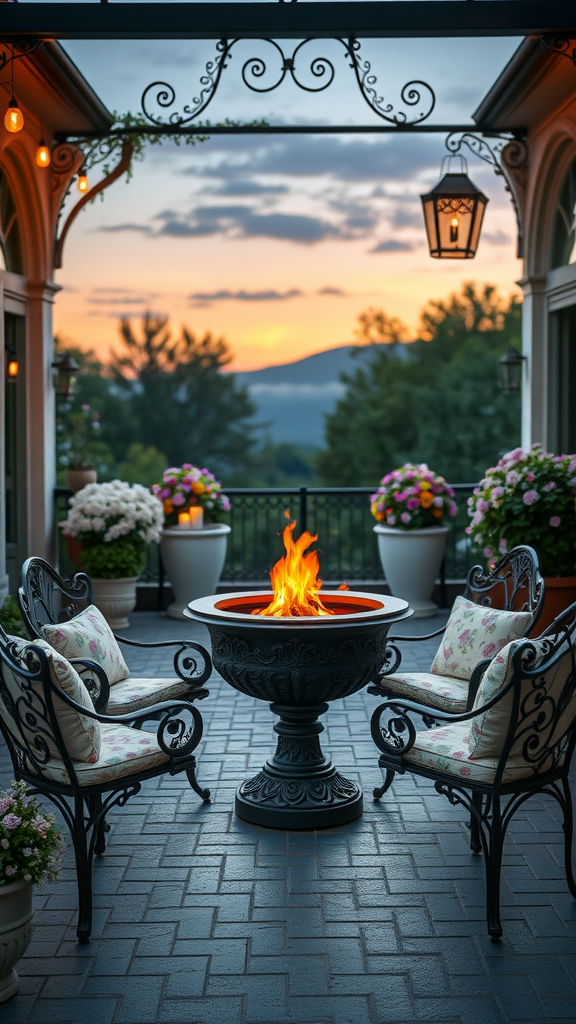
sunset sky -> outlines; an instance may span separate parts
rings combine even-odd
[[[116,340],[119,315],[139,316],[146,310],[169,315],[176,329],[183,322],[200,334],[208,329],[227,338],[236,357],[232,369],[243,370],[291,361],[353,340],[358,313],[372,305],[404,319],[414,332],[426,300],[444,297],[468,280],[494,283],[509,295],[522,271],[516,258],[514,214],[500,178],[474,157],[469,159],[469,176],[490,196],[478,257],[473,261],[433,261],[427,254],[419,195],[436,182],[445,150],[443,135],[294,136],[259,138],[215,138],[195,147],[149,147],[130,184],[119,181],[80,215],[69,236],[57,280],[63,287],[55,307],[55,329],[64,337],[105,357]],[[395,103],[405,82],[424,78],[435,88],[437,100],[430,122],[465,123],[520,41],[511,39],[367,41],[362,47],[378,78],[378,92]],[[359,93],[342,48],[335,40],[308,43],[309,57],[330,56],[337,70],[333,86],[314,96],[286,82],[276,91],[257,96],[243,85],[240,72],[244,61],[267,50],[264,43],[242,42],[234,52],[216,99],[203,116],[213,121],[266,119],[271,123],[379,123]],[[215,55],[214,44],[203,42],[76,42],[65,43],[67,50],[110,110],[138,112],[143,89],[154,79],[173,83],[182,105],[197,94],[204,63]],[[286,53],[296,45],[286,40]]]

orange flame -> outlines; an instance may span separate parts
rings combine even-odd
[[[292,535],[297,521],[293,521],[284,528],[283,537],[286,553],[273,567],[270,574],[274,597],[270,605],[265,608],[255,610],[252,614],[274,617],[327,616],[335,614],[324,606],[318,594],[323,582],[318,578],[319,566],[317,551],[311,551],[304,555],[307,548],[318,539],[305,530],[295,542]]]

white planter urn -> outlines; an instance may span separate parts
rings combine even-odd
[[[19,880],[0,886],[0,1004],[6,1001],[17,993],[19,986],[19,980],[15,967],[29,946],[32,935],[32,920],[33,916],[32,901],[33,886],[31,882]]]
[[[136,584],[139,576],[125,578],[109,579],[91,577],[94,603],[104,616],[112,629],[125,629],[129,627],[128,615],[134,610],[136,603]]]
[[[407,600],[414,610],[414,618],[424,618],[434,616],[438,607],[431,599],[444,554],[447,534],[449,530],[448,526],[430,527],[417,530],[407,531],[378,524],[373,528],[378,538],[379,553],[385,577],[393,596]]]
[[[175,601],[167,608],[167,614],[174,619],[185,619],[183,612],[189,602],[215,593],[225,562],[228,535],[231,529],[227,524],[207,524],[201,529],[186,530],[181,527],[168,528],[162,532],[160,544],[163,564],[174,593]]]

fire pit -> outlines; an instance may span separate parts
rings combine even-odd
[[[206,624],[211,636],[213,665],[231,686],[248,695],[270,702],[270,710],[280,718],[273,728],[278,735],[277,750],[256,776],[245,781],[237,790],[235,802],[236,813],[245,820],[265,826],[290,829],[332,827],[356,819],[362,812],[362,791],[358,785],[340,774],[321,750],[319,735],[324,728],[317,718],[328,709],[328,702],[352,694],[368,684],[383,665],[387,633],[391,624],[412,614],[407,602],[390,597],[341,590],[321,592],[326,616],[267,617],[254,613],[270,602],[271,592],[234,593],[200,599],[190,603],[188,615]]]

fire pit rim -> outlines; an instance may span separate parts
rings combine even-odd
[[[197,599],[191,602],[184,610],[185,616],[196,620],[219,625],[231,625],[290,630],[317,628],[350,628],[391,619],[395,622],[409,617],[414,613],[407,601],[387,595],[380,595],[367,592],[332,590],[325,589],[321,593],[322,598],[333,604],[334,600],[344,603],[356,600],[360,602],[373,601],[381,607],[373,608],[362,608],[355,612],[327,616],[271,617],[250,614],[245,612],[231,611],[218,606],[224,602],[261,603],[265,607],[273,597],[272,590],[229,592]]]

